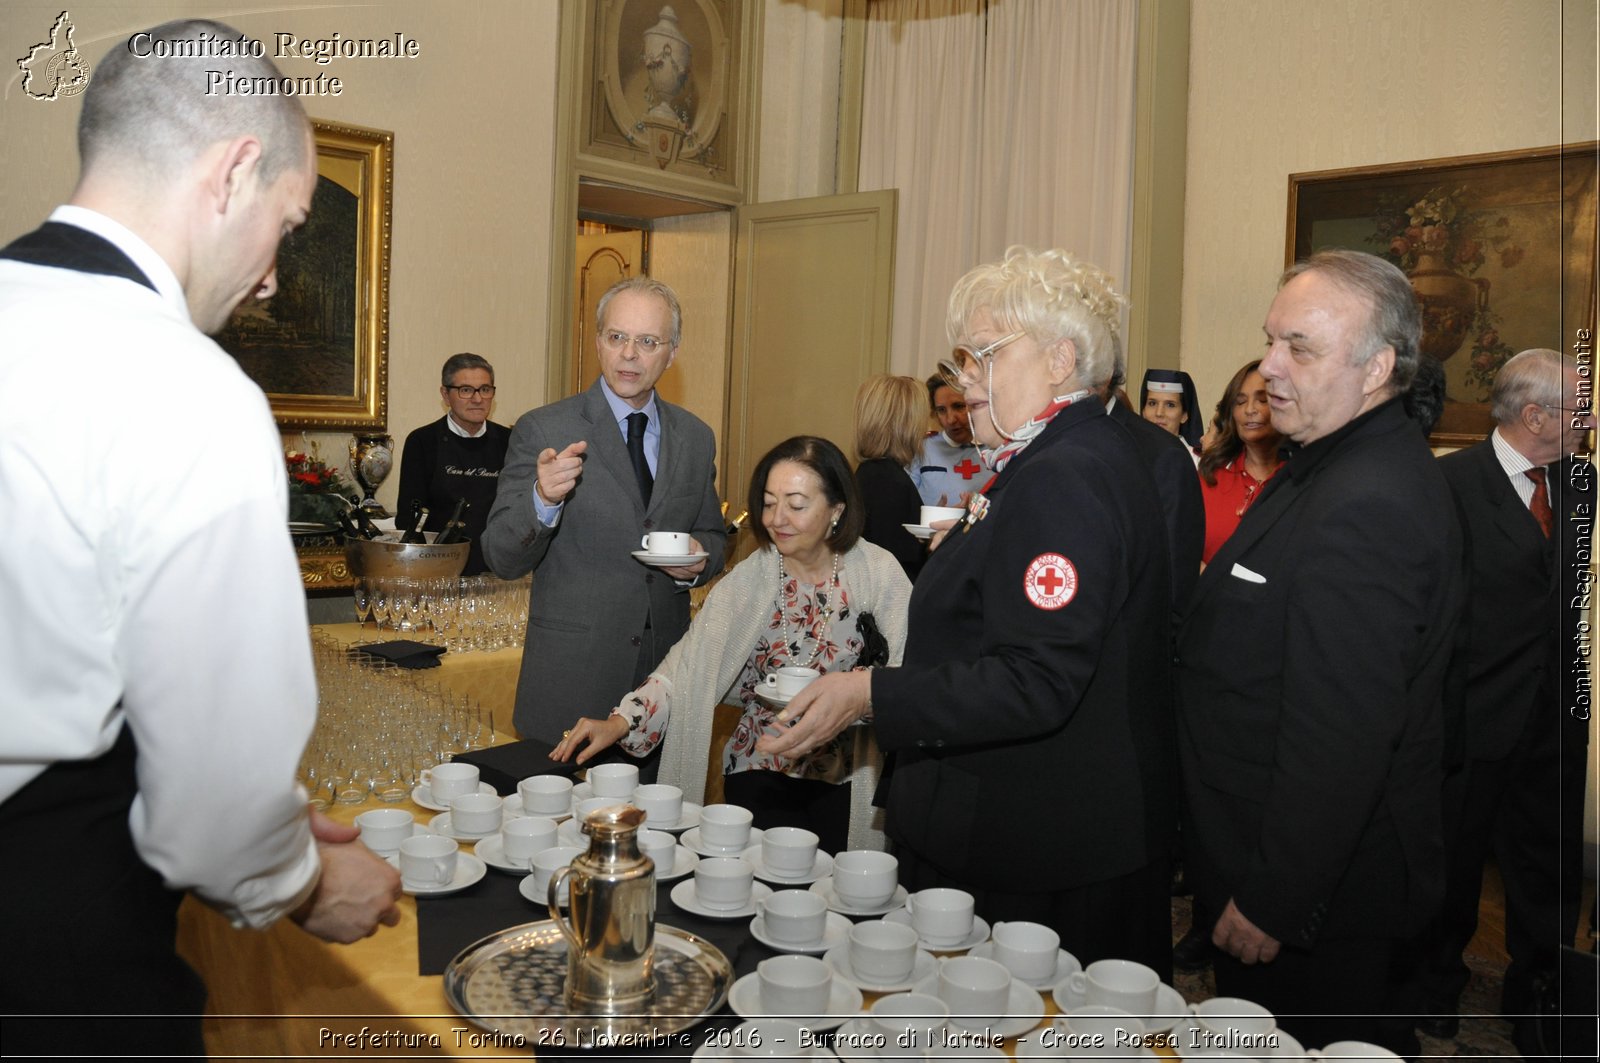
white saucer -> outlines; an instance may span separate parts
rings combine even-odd
[[[585,781],[576,781],[570,794],[573,808],[579,803],[595,796],[591,784]]]
[[[676,554],[658,553],[640,549],[631,552],[631,556],[645,564],[656,567],[673,567],[690,565],[709,557],[709,553],[703,551],[687,554]]]
[[[964,940],[953,944],[943,944],[931,942],[919,937],[919,947],[936,954],[943,953],[964,952],[987,940],[990,933],[989,924],[982,917],[974,916],[972,930]],[[911,913],[902,908],[898,911],[892,911],[884,916],[884,921],[912,926]]]
[[[748,839],[743,845],[726,848],[708,845],[703,841],[698,826],[685,831],[680,837],[680,844],[689,848],[702,856],[739,858],[750,846],[759,846],[763,835],[761,828],[751,828]]]
[[[436,802],[433,798],[430,787],[425,784],[418,784],[411,793],[411,800],[420,807],[433,811],[440,812],[448,812],[450,806]],[[481,794],[497,794],[496,790],[487,782],[480,782],[477,792]]]
[[[779,941],[769,936],[764,925],[764,915],[757,915],[752,921],[750,928],[752,936],[768,947],[778,952],[805,954],[821,954],[835,948],[848,946],[848,936],[852,923],[849,919],[836,913],[828,912],[822,940],[802,945]]]
[[[916,949],[912,971],[904,978],[894,982],[883,982],[869,979],[855,972],[850,961],[848,940],[824,954],[824,960],[838,976],[866,991],[885,993],[908,991],[913,985],[935,974],[938,969],[939,959],[922,949]]]
[[[673,887],[670,893],[672,901],[687,912],[709,919],[726,920],[749,918],[757,913],[757,901],[770,896],[773,890],[759,882],[752,883],[752,894],[747,904],[737,909],[723,909],[706,907],[698,902],[695,879],[685,879]]]
[[[845,1043],[866,1044],[868,1039],[883,1036],[866,1017],[851,1019],[840,1028],[835,1050],[841,1059],[851,1063],[881,1063],[884,1059],[899,1058],[884,1055],[872,1048],[838,1047]],[[1004,1060],[1008,1058],[1001,1049],[978,1046],[937,1045],[925,1049],[920,1059],[944,1059],[969,1061],[992,1060]]]
[[[771,707],[779,709],[786,708],[796,695],[792,694],[782,694],[769,689],[763,682],[755,686],[753,691],[756,698]]]
[[[1082,1048],[1074,1050],[1066,1047],[1072,1043],[1065,1039],[1071,1035],[1057,1020],[1053,1025],[1060,1032],[1048,1047],[1042,1041],[1042,1033],[1051,1027],[1044,1027],[1015,1042],[1015,1058],[1061,1059],[1084,1058],[1143,1060],[1152,1060],[1160,1058],[1156,1052],[1147,1046],[1135,1049],[1131,1046],[1116,1048],[1109,1046],[1102,1049]],[[1098,1056],[1073,1056],[1072,1051],[1083,1052],[1100,1052]]]
[[[502,871],[525,875],[532,871],[528,861],[516,862],[505,855],[503,833],[496,832],[477,841],[473,852],[488,865]]]
[[[715,1063],[715,1061],[737,1061],[752,1058],[744,1055],[734,1054],[732,1049],[722,1049],[712,1044],[702,1044],[690,1058],[701,1063]],[[821,1045],[814,1045],[804,1048],[797,1048],[791,1053],[778,1058],[789,1060],[804,1060],[808,1059],[827,1060],[834,1060],[838,1058],[830,1049]]]
[[[518,887],[519,894],[542,910],[548,910],[547,895],[547,887],[543,890],[537,888],[535,877],[530,873],[521,880]],[[567,907],[570,897],[570,889],[564,888],[558,898],[559,906],[563,908]]]
[[[1170,1032],[1183,1020],[1192,1018],[1184,998],[1174,987],[1163,983],[1157,986],[1157,997],[1152,1016],[1137,1016],[1144,1022],[1146,1034],[1162,1034]],[[1065,977],[1052,988],[1051,997],[1060,1011],[1065,1012],[1084,1005],[1086,1001],[1082,995],[1071,993]]]
[[[575,818],[570,818],[561,822],[558,828],[558,845],[575,846],[587,850],[589,843],[588,837],[582,833],[581,826]]]
[[[547,813],[528,811],[524,808],[520,793],[512,793],[503,799],[503,816],[506,820],[517,818],[548,818],[558,823],[571,817],[572,811],[570,804],[566,811],[559,813]]]
[[[810,869],[799,874],[779,873],[767,867],[762,858],[762,848],[759,844],[744,850],[739,856],[752,864],[756,878],[770,883],[784,885],[807,885],[825,877],[831,876],[833,860],[830,855],[819,850]]]
[[[922,542],[930,539],[934,533],[934,529],[929,526],[916,525],[912,524],[902,524],[902,527],[915,538]]]
[[[680,815],[676,821],[667,824],[651,822],[647,814],[644,825],[646,829],[658,830],[675,834],[680,834],[687,830],[698,827],[700,823],[703,806],[689,801],[684,801],[681,806]]]
[[[376,855],[386,858],[398,853],[398,847],[391,849],[377,849],[371,846],[364,835],[359,839]],[[411,836],[416,837],[435,833],[429,825],[414,822]]]
[[[861,1013],[864,1002],[862,991],[835,975],[830,982],[830,994],[826,1013],[818,1016],[779,1015],[764,1008],[760,999],[759,973],[753,972],[735,981],[728,994],[728,1002],[732,1010],[743,1019],[755,1019],[775,1017],[788,1019],[815,1031],[833,1030]]]
[[[674,850],[675,856],[674,866],[664,874],[658,864],[656,871],[656,880],[658,884],[678,880],[693,872],[698,865],[700,857],[692,851],[679,844]]]
[[[867,907],[857,907],[843,902],[834,891],[832,877],[829,875],[818,880],[810,886],[810,891],[823,897],[832,911],[851,916],[881,916],[902,908],[908,895],[907,888],[898,884],[889,899],[881,904]]]
[[[963,1029],[985,1031],[1006,1039],[1016,1038],[1034,1028],[1044,1018],[1044,1002],[1042,994],[1012,977],[1004,1016],[992,1024],[982,1018],[969,1018],[957,1015],[951,1015],[950,1024]],[[938,996],[938,974],[916,983],[913,992]]]
[[[1082,969],[1080,962],[1070,953],[1061,948],[1057,955],[1057,960],[1054,973],[1042,979],[1021,979],[1026,984],[1041,991],[1050,990],[1068,976]],[[968,954],[977,958],[993,959],[994,943],[990,939],[973,947]]]
[[[1281,1028],[1276,1028],[1273,1033],[1278,1041],[1271,1051],[1271,1058],[1302,1063],[1306,1060],[1306,1051],[1300,1042]]]
[[[460,842],[474,843],[500,834],[500,828],[484,832],[467,832],[457,831],[453,825],[450,812],[444,812],[432,818],[428,825],[435,833],[450,837]]]
[[[486,871],[486,866],[483,861],[470,854],[462,852],[457,854],[457,858],[454,875],[450,883],[442,886],[418,886],[402,879],[402,888],[405,893],[417,896],[438,896],[450,894],[468,888],[484,878]],[[385,859],[399,871],[399,858],[397,854]]]

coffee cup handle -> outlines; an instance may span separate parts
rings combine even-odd
[[[1070,993],[1080,998],[1086,996],[1088,984],[1087,976],[1081,970],[1068,975],[1066,982]]]
[[[434,879],[444,885],[448,885],[453,878],[447,857],[441,857],[433,859]]]
[[[914,917],[915,911],[914,894],[907,896],[904,906],[908,914]]]
[[[776,689],[778,682],[778,676],[774,673],[766,675],[763,680],[764,685]]]
[[[641,537],[641,549],[649,549],[649,535],[647,534]]]
[[[431,791],[431,769],[424,768],[419,775],[420,785],[427,787]]]

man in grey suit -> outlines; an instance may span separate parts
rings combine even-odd
[[[585,392],[526,413],[516,423],[483,540],[484,556],[494,573],[509,580],[534,570],[526,638],[514,715],[519,735],[558,743],[565,728],[580,715],[601,718],[647,676],[688,627],[690,587],[715,575],[723,567],[726,536],[715,486],[715,442],[710,428],[691,414],[658,398],[654,385],[674,359],[681,336],[681,310],[672,289],[646,276],[621,280],[599,300],[596,346],[602,376]],[[660,567],[644,565],[630,556],[649,532],[689,532],[691,553],[709,556]]]

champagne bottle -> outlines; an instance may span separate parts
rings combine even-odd
[[[469,507],[465,498],[457,500],[453,510],[443,529],[435,539],[435,545],[444,545],[456,543],[463,539],[465,530],[463,516],[465,510]]]
[[[375,540],[381,537],[382,533],[372,521],[364,509],[358,507],[352,510],[360,537],[369,540]]]
[[[419,506],[414,527],[403,535],[401,542],[407,544],[424,544],[428,541],[423,533],[423,528],[429,516],[429,509],[424,506]]]
[[[336,514],[336,520],[344,536],[348,538],[362,539],[366,538],[362,531],[347,513],[341,511]]]

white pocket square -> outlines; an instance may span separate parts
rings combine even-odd
[[[1250,582],[1258,584],[1266,584],[1267,578],[1235,562],[1230,573],[1231,576]]]

